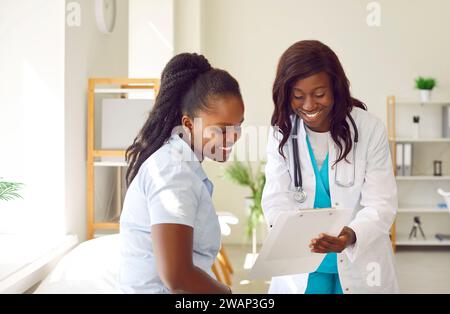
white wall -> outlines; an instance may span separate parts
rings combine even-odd
[[[174,45],[174,22],[173,18],[174,12],[174,5],[173,0],[130,0],[129,15],[129,76],[136,78],[150,78],[159,77],[165,65],[173,55]]]
[[[65,185],[66,191],[66,207],[65,215],[67,232],[77,234],[82,241],[86,236],[86,132],[87,110],[87,94],[88,78],[95,77],[128,77],[128,0],[117,1],[117,11],[116,24],[112,34],[103,34],[98,30],[95,18],[94,1],[90,0],[80,0],[76,1],[81,5],[81,23],[79,27],[72,27],[66,26],[66,50],[65,61],[66,73],[65,77],[66,105],[65,151],[66,175]],[[97,212],[97,217],[101,217],[113,190],[114,180],[114,170],[96,168],[96,185],[95,200]],[[99,109],[95,114],[100,114]],[[68,0],[65,3],[73,2]]]
[[[407,0],[376,1],[381,5],[381,27],[369,27],[365,21],[369,12],[366,7],[370,1],[358,0],[319,0],[315,1],[305,0],[206,0],[201,3],[201,35],[185,33],[183,39],[177,38],[177,43],[189,43],[189,35],[194,41],[201,37],[201,50],[214,65],[230,71],[240,82],[246,106],[246,125],[268,125],[272,111],[271,90],[277,63],[283,51],[296,41],[307,39],[318,39],[329,45],[338,55],[351,82],[353,95],[365,102],[372,113],[386,121],[386,96],[392,93],[403,99],[418,99],[418,92],[413,89],[414,78],[419,75],[432,76],[438,79],[438,86],[434,92],[434,99],[450,99],[450,20],[448,16],[450,9],[450,2],[446,0],[413,1]],[[220,178],[223,166],[206,162],[207,171],[214,181],[216,192],[214,198],[217,210],[232,210],[244,221],[243,206],[243,197],[247,194],[246,190],[235,186]],[[224,240],[230,242],[242,242],[243,226],[234,227],[232,236]]]
[[[0,232],[16,232],[21,231],[45,233],[63,233],[64,183],[64,44],[65,37],[64,28],[64,2],[59,0],[1,0],[0,5],[0,159],[0,177],[25,183],[24,195],[25,201],[0,203]]]
[[[202,26],[203,20],[202,16],[203,8],[203,0],[174,0],[174,47],[175,53],[188,52],[198,52],[202,51],[202,41],[203,31]]]

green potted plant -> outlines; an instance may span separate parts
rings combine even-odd
[[[419,77],[415,79],[416,88],[420,90],[421,101],[424,102],[429,102],[431,98],[431,92],[436,85],[436,80],[432,78],[427,78],[419,76]]]
[[[16,199],[23,199],[23,197],[18,192],[22,189],[23,185],[22,183],[10,182],[4,181],[0,179],[0,201],[10,201]]]
[[[266,181],[266,177],[262,168],[263,163],[258,164],[256,171],[253,171],[250,162],[244,163],[239,161],[235,161],[230,166],[225,169],[224,177],[237,184],[246,187],[250,189],[250,196],[246,197],[245,203],[248,216],[246,230],[246,234],[248,238],[252,237],[252,254],[247,254],[245,265],[253,265],[257,255],[256,250],[256,231],[259,223],[263,221],[263,212],[261,202],[263,189]],[[247,262],[247,258],[251,258],[251,262]]]

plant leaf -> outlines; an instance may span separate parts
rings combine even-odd
[[[0,181],[0,200],[6,201],[10,201],[16,199],[23,199],[23,198],[18,192],[22,189],[23,185],[22,183],[18,183],[10,182]]]
[[[247,219],[246,233],[247,237],[251,238],[253,229],[257,227],[263,216],[262,203],[262,195],[266,179],[265,174],[261,167],[263,163],[259,163],[254,173],[249,162],[245,165],[237,160],[233,164],[225,169],[224,177],[240,185],[249,187],[252,193],[251,197],[253,201],[253,204],[250,208],[250,213]]]
[[[244,166],[241,162],[237,161],[230,166],[225,169],[224,177],[242,186],[246,186],[250,187],[252,185],[252,181],[248,168]]]

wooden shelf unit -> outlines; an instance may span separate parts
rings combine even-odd
[[[120,98],[127,98],[127,95],[131,93],[154,92],[155,98],[159,90],[160,80],[156,78],[90,78],[88,84],[88,100],[87,123],[87,239],[93,239],[96,230],[119,230],[119,222],[95,222],[95,204],[94,167],[105,166],[117,168],[117,177],[119,183],[121,176],[121,167],[126,166],[126,162],[111,162],[97,161],[96,159],[104,157],[117,157],[125,160],[125,150],[103,150],[95,147],[95,94],[120,94]],[[121,186],[118,183],[118,193]]]

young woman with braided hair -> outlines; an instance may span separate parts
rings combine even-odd
[[[205,157],[221,162],[226,161],[234,144],[240,136],[240,128],[243,121],[244,107],[238,83],[230,74],[223,70],[212,68],[205,57],[196,54],[182,53],[171,59],[162,72],[160,90],[148,119],[131,146],[127,149],[126,156],[129,166],[126,177],[128,188],[120,221],[121,247],[121,260],[119,280],[121,290],[125,293],[231,293],[230,289],[213,278],[211,268],[220,247],[220,227],[211,199],[213,187],[202,168],[201,163]]]

